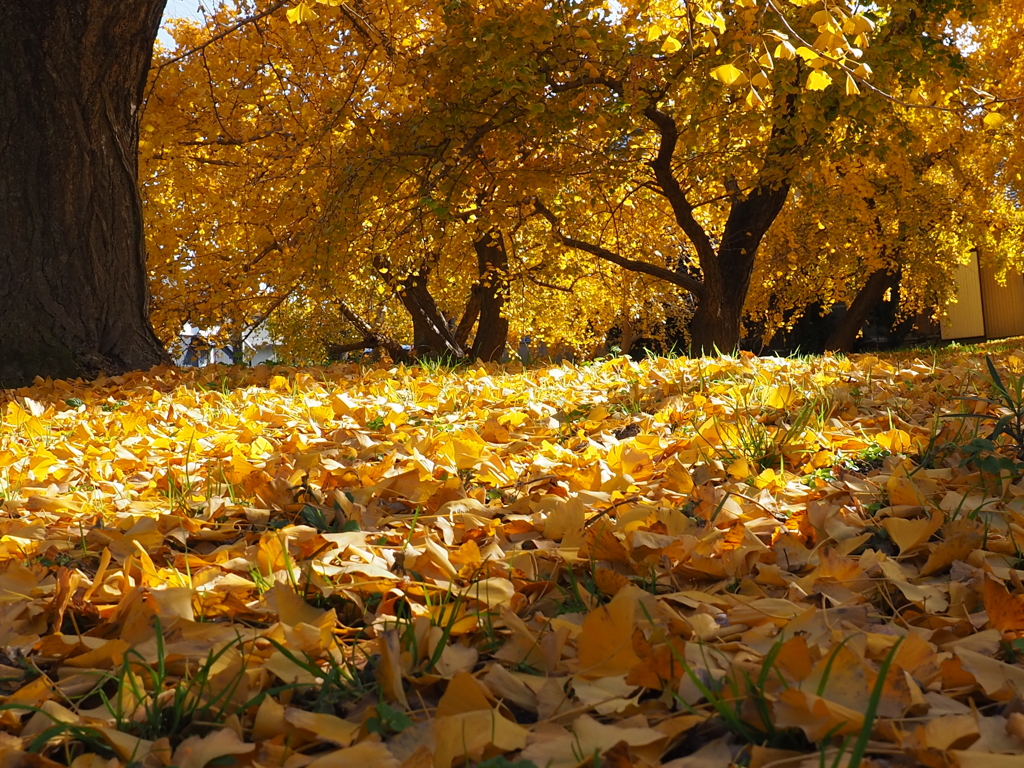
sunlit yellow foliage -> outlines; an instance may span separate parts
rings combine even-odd
[[[225,335],[271,318],[290,358],[323,359],[328,346],[360,341],[351,313],[384,334],[407,342],[411,317],[401,301],[408,280],[424,280],[441,324],[454,331],[481,279],[473,243],[497,231],[508,254],[502,313],[509,318],[511,346],[521,337],[578,350],[592,349],[617,324],[653,329],[668,315],[689,318],[715,343],[737,338],[744,309],[770,332],[813,296],[825,302],[848,301],[864,268],[905,259],[905,311],[942,304],[949,296],[951,265],[973,247],[1003,265],[1016,235],[984,124],[965,107],[989,65],[961,46],[985,19],[973,5],[914,11],[899,4],[860,9],[833,3],[703,3],[684,13],[676,2],[574,2],[422,2],[297,5],[241,26],[195,54],[190,49],[260,8],[246,3],[221,7],[205,31],[184,22],[175,28],[177,51],[162,53],[148,98],[143,166],[151,240],[155,324],[164,339],[173,339],[182,322],[221,327]],[[857,176],[882,190],[850,196],[847,187]],[[827,218],[828,239],[807,223]],[[962,214],[938,222],[955,200]],[[707,329],[717,311],[728,328]],[[733,253],[729,244],[747,234],[751,240]],[[656,168],[660,149],[671,154]]]

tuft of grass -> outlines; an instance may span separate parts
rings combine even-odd
[[[983,422],[993,422],[987,440],[994,442],[1004,435],[1011,439],[1017,461],[1024,461],[1024,372],[1017,374],[1008,373],[1005,383],[990,355],[986,355],[986,363],[990,377],[988,381],[993,393],[986,397],[961,397],[956,399],[984,404],[997,411],[998,415],[990,412],[949,414],[950,418],[977,419]]]
[[[966,411],[952,414],[943,414],[942,418],[961,419],[963,424],[973,419],[980,427],[987,424],[990,428],[987,435],[979,436],[977,430],[969,441],[956,447],[963,458],[961,465],[971,465],[983,472],[998,477],[1005,470],[1015,477],[1019,477],[1022,471],[1021,464],[1024,460],[1024,372],[1016,374],[1007,373],[1005,381],[989,354],[985,358],[988,374],[987,382],[990,388],[988,396],[961,396],[953,398],[968,403],[981,404],[985,409],[981,412]],[[1005,456],[1000,449],[1005,445],[1013,453],[1012,457]]]
[[[865,756],[879,706],[890,667],[904,638],[900,637],[890,650],[880,666],[877,678],[871,693],[865,713],[863,724],[851,751],[845,768],[859,768]],[[849,736],[840,746],[830,768],[839,768],[849,742]],[[825,768],[826,751],[823,747],[820,753],[820,768]]]
[[[770,408],[749,403],[745,400],[737,403],[735,421],[735,439],[725,444],[727,458],[732,461],[742,458],[759,471],[770,468],[784,468],[787,456],[797,453],[811,453],[810,449],[800,448],[800,444],[807,436],[824,424],[832,410],[831,405],[821,400],[808,398],[795,412],[784,408]]]
[[[156,635],[156,665],[149,665],[137,651],[128,650],[120,667],[107,678],[116,685],[116,691],[111,698],[101,687],[98,692],[117,729],[143,739],[152,740],[169,736],[173,742],[223,724],[228,717],[247,706],[233,700],[246,674],[246,664],[241,659],[230,676],[214,671],[219,662],[228,652],[241,647],[241,639],[209,654],[195,671],[187,671],[183,679],[169,673],[162,630],[157,618]]]
[[[787,729],[783,730],[775,728],[767,687],[773,671],[785,686],[784,680],[775,663],[784,642],[784,635],[780,635],[765,657],[761,670],[756,679],[743,670],[741,680],[727,674],[721,681],[707,681],[691,667],[673,643],[669,643],[666,635],[662,634],[661,640],[667,643],[674,660],[710,706],[724,726],[736,736],[749,744],[779,748],[806,747],[806,740],[801,733]],[[696,715],[697,710],[672,690],[672,697],[684,708]],[[701,653],[715,651],[700,643]],[[647,619],[652,620],[645,606],[641,606]],[[750,702],[753,713],[747,711],[745,705]],[[758,722],[754,722],[751,714],[756,714]]]
[[[381,700],[374,709],[374,714],[365,721],[366,730],[370,733],[375,733],[384,738],[397,734],[412,726],[413,722],[405,713],[395,709],[385,702]]]
[[[322,658],[314,658],[305,653],[300,657],[281,643],[271,639],[271,645],[289,660],[319,681],[315,684],[293,683],[264,691],[247,704],[246,708],[260,703],[265,695],[280,693],[289,690],[294,691],[293,703],[303,709],[314,712],[330,714],[341,714],[346,706],[366,695],[377,686],[373,678],[373,666],[368,663],[360,664],[354,648],[347,652],[338,644],[335,651]]]

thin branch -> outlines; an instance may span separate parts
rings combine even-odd
[[[386,350],[393,360],[405,360],[408,356],[398,343],[383,333],[375,331],[367,322],[348,306],[344,300],[336,298],[337,305],[341,314],[352,323],[360,334],[367,338],[376,340],[378,345]]]
[[[572,293],[573,289],[570,287],[559,286],[542,280],[533,276],[527,272],[522,275],[529,281],[541,287],[548,288],[548,289],[565,293]]]
[[[646,274],[683,288],[699,298],[704,294],[704,286],[702,282],[681,273],[643,261],[627,258],[600,246],[564,235],[560,230],[560,224],[556,216],[539,199],[534,198],[533,202],[536,212],[549,222],[554,236],[559,242],[568,247],[586,252],[617,265],[627,270]]]
[[[377,348],[381,346],[379,340],[372,338],[365,338],[358,342],[342,345],[329,345],[328,350],[332,357],[339,356],[345,353]]]
[[[267,16],[273,13],[287,4],[289,0],[278,0],[263,11],[244,18],[213,36],[204,42],[186,51],[181,54],[162,63],[156,68],[157,74],[165,67],[178,62],[204,49],[213,43],[223,38],[244,26]]]
[[[605,76],[582,76],[573,80],[563,83],[558,83],[554,79],[549,77],[548,82],[548,86],[553,93],[562,93],[593,85],[602,85],[606,87],[618,96],[623,96],[624,89],[622,81],[617,79]]]
[[[286,138],[294,139],[296,137],[290,132],[283,132],[274,130],[270,130],[244,139],[221,136],[212,139],[188,141],[179,141],[178,146],[240,146],[245,144],[259,141],[276,135],[280,135]]]
[[[254,319],[248,331],[241,336],[244,343],[270,316],[274,312],[281,306],[288,297],[294,293],[298,285],[294,284],[288,290],[273,301],[270,306]]]
[[[339,10],[343,13],[362,35],[375,45],[381,45],[390,59],[394,57],[394,48],[392,43],[369,19],[362,15],[346,3],[342,2],[339,6]]]

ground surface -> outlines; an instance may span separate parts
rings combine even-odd
[[[7,394],[0,406],[0,650],[0,753],[5,765],[146,766],[398,766],[607,764],[612,766],[843,765],[1019,766],[1024,748],[1024,587],[1024,491],[1011,439],[986,443],[994,418],[938,418],[949,413],[1006,414],[970,396],[998,397],[983,355],[954,351],[935,357],[602,361],[579,367],[424,369],[416,368],[157,371],[88,383],[46,383]],[[1000,380],[1009,386],[1024,366],[1024,351],[994,355]]]

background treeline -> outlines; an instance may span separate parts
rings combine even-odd
[[[176,49],[158,50],[146,96],[140,152],[155,329],[165,344],[175,341],[183,324],[219,328],[225,344],[268,326],[288,360],[319,361],[371,346],[388,353],[497,359],[527,339],[550,350],[588,352],[614,339],[655,338],[697,351],[783,343],[841,301],[847,314],[818,334],[796,334],[823,348],[849,350],[870,314],[884,301],[896,302],[891,322],[938,311],[952,298],[954,268],[973,254],[1002,271],[1022,265],[1020,94],[1020,3],[896,2],[869,6],[754,0],[682,4],[674,1],[411,0],[330,2],[262,15],[266,3],[228,2],[201,24],[184,19],[172,25]]]

